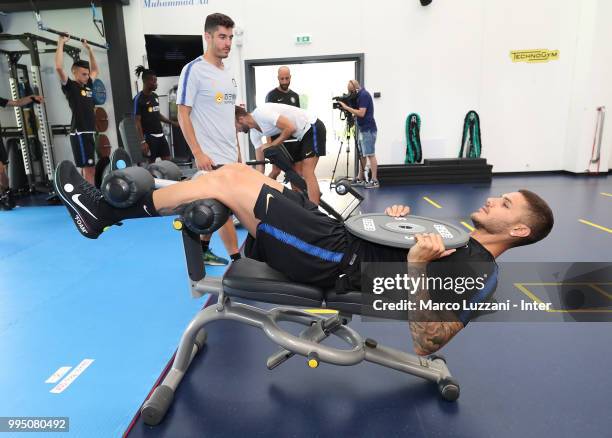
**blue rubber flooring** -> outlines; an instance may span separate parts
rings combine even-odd
[[[97,240],[88,240],[78,234],[65,209],[55,207],[21,207],[9,212],[0,212],[0,362],[2,366],[0,377],[0,416],[58,416],[70,418],[70,434],[56,434],[79,437],[108,437],[121,435],[175,349],[180,335],[193,315],[203,305],[203,300],[192,299],[189,290],[180,234],[172,229],[170,218],[125,222],[122,228],[112,228]],[[58,394],[49,392],[55,385],[44,382],[60,367],[75,367],[85,359],[94,359],[93,363],[63,392]],[[212,246],[217,255],[226,253],[218,236],[213,236]],[[224,268],[214,267],[207,270],[210,275],[221,275]]]

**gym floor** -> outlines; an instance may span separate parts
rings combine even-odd
[[[266,370],[265,358],[277,348],[260,331],[225,320],[210,326],[207,348],[198,356],[178,390],[175,402],[162,425],[150,429],[137,418],[129,437],[278,436],[440,436],[473,437],[609,436],[612,425],[609,407],[612,330],[604,323],[508,323],[474,322],[442,350],[451,371],[461,385],[461,397],[455,404],[442,401],[433,383],[367,363],[347,368],[323,364],[313,371],[297,356],[273,371]],[[63,207],[25,206],[0,214],[0,351],[2,362],[0,410],[4,416],[69,416],[71,432],[57,436],[107,437],[123,435],[142,403],[171,358],[186,325],[207,300],[190,298],[181,240],[171,226],[171,218],[131,221],[93,241],[80,237]],[[389,187],[366,191],[362,212],[380,211],[394,202],[411,205],[413,214],[469,223],[469,213],[482,205],[486,197],[528,187],[548,201],[555,212],[556,225],[549,237],[536,245],[515,249],[502,256],[499,261],[612,261],[612,176],[591,177],[556,175],[496,177],[491,185],[445,185]],[[352,326],[363,335],[411,352],[411,339],[405,324],[363,322],[356,317]],[[62,366],[74,373],[69,386],[45,382]],[[217,236],[211,241],[215,252],[224,254]],[[208,275],[221,276],[224,268],[207,268]]]

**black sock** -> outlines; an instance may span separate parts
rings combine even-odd
[[[158,217],[159,214],[153,205],[152,192],[146,194],[133,205],[126,208],[114,208],[109,206],[114,211],[112,211],[114,218],[118,221],[125,219],[151,217]]]
[[[209,247],[209,245],[210,241],[206,240],[201,240],[202,250],[204,252],[208,251]]]
[[[241,259],[241,256],[240,252],[237,252],[237,253],[230,255],[231,260],[234,261]]]

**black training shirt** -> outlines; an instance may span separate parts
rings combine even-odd
[[[144,134],[159,134],[163,133],[160,117],[160,113],[158,95],[153,92],[149,95],[146,95],[140,91],[134,99],[134,115],[138,115],[141,116],[141,123]]]
[[[300,107],[299,95],[290,89],[286,92],[281,91],[277,88],[275,88],[266,95],[265,103],[279,103],[293,106]]]
[[[430,262],[426,267],[427,277],[439,279],[439,283],[428,290],[432,302],[443,303],[458,303],[463,307],[463,301],[470,302],[481,302],[488,301],[493,293],[497,284],[497,276],[495,275],[497,268],[494,257],[475,239],[470,238],[467,245],[458,249],[450,255],[444,258]],[[474,316],[471,312],[461,311],[453,311],[460,321],[465,324]],[[478,283],[486,285],[481,289],[473,286]],[[449,291],[448,285],[455,284],[454,290]]]
[[[92,81],[90,77],[87,84],[83,86],[68,77],[66,84],[62,85],[62,89],[67,99],[72,112],[71,131],[86,132],[96,132],[95,123],[94,103],[92,89]]]
[[[480,295],[478,290],[466,291],[456,288],[454,292],[450,292],[446,289],[435,287],[428,290],[432,302],[447,303],[467,301],[484,301],[489,300],[496,284],[496,278],[492,275],[497,270],[494,257],[475,239],[470,238],[467,244],[463,247],[457,248],[455,252],[445,258],[433,261],[427,264],[426,273],[428,278],[440,278],[442,285],[450,282],[459,286],[468,277],[473,278],[482,277],[488,286]],[[351,290],[361,290],[361,263],[407,263],[408,250],[381,245],[361,239],[349,234],[349,248],[351,265],[344,269],[349,278],[349,286]],[[465,315],[462,311],[454,312],[459,319],[465,323],[473,316]]]

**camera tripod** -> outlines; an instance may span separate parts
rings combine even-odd
[[[330,189],[335,187],[336,183],[336,179],[335,176],[339,162],[340,156],[346,143],[345,153],[346,151],[346,171],[345,178],[349,178],[349,167],[351,143],[351,138],[353,139],[356,153],[358,153],[357,144],[357,139],[355,133],[356,126],[354,118],[352,114],[341,109],[340,120],[344,122],[344,128],[342,137],[340,139],[340,144],[330,183]],[[338,178],[339,181],[344,178]]]

